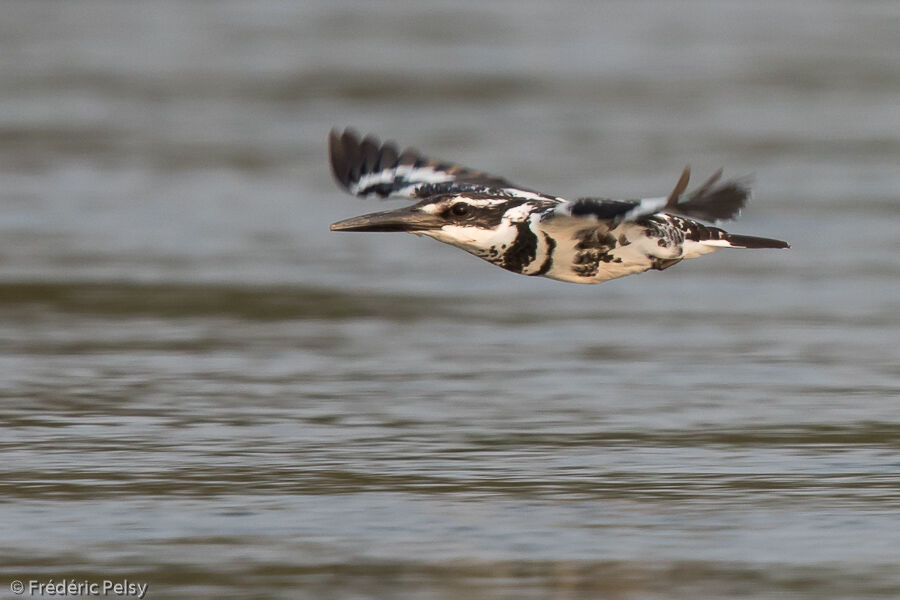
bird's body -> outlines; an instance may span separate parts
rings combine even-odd
[[[663,270],[684,259],[697,257],[724,247],[753,248],[787,248],[788,244],[778,240],[731,234],[696,221],[734,218],[750,195],[743,181],[719,182],[720,171],[698,189],[683,197],[689,174],[687,168],[669,197],[628,200],[585,198],[571,201],[516,186],[506,180],[452,164],[429,160],[410,148],[399,155],[393,143],[382,144],[370,136],[361,141],[351,129],[341,134],[333,130],[329,141],[332,170],[338,182],[353,195],[402,196],[418,199],[418,203],[402,209],[369,214],[334,223],[331,228],[337,231],[402,231],[428,236],[461,249],[512,272],[578,283],[596,283],[652,269]]]

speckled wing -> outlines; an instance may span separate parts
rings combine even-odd
[[[337,182],[351,194],[364,197],[376,196],[383,198],[394,196],[413,198],[422,198],[437,194],[502,190],[507,194],[535,192],[514,185],[506,179],[470,169],[457,164],[429,159],[410,147],[399,153],[396,145],[390,142],[382,143],[371,135],[361,139],[355,131],[348,128],[342,133],[332,130],[329,137],[329,152],[332,171]]]

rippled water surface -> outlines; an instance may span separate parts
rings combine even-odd
[[[900,166],[900,10],[895,3],[585,3],[40,2],[4,1],[0,26],[0,505],[2,597],[12,582],[125,579],[149,584],[149,598],[892,598],[900,596]],[[566,197],[664,195],[687,162],[701,178],[723,165],[731,175],[755,174],[755,198],[731,231],[788,239],[791,251],[722,252],[666,270],[588,287],[512,275],[446,246],[410,236],[329,233],[327,224],[377,206],[339,193],[327,170],[324,141],[330,127],[350,124]]]

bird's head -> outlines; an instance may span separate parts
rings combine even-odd
[[[469,193],[432,196],[416,204],[401,209],[372,213],[340,221],[331,225],[331,231],[405,232],[428,236],[453,245],[490,260],[484,253],[490,253],[492,247],[497,252],[514,241],[516,234],[516,225],[525,222],[537,206],[531,199],[497,194],[481,194]]]

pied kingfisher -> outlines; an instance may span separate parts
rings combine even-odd
[[[629,201],[590,197],[570,201],[517,186],[507,180],[451,163],[428,159],[412,148],[398,153],[396,146],[369,136],[361,140],[351,128],[341,133],[333,129],[329,138],[330,165],[338,184],[356,196],[402,196],[419,200],[416,204],[400,209],[363,215],[331,224],[331,231],[407,232],[431,237],[462,249],[493,264],[516,273],[578,283],[598,283],[651,269],[664,270],[686,258],[695,258],[722,248],[789,248],[789,244],[779,240],[731,234],[693,219],[709,221],[735,218],[750,194],[746,182],[735,180],[720,182],[721,170],[693,192],[683,195],[691,172],[686,168],[669,196]]]

